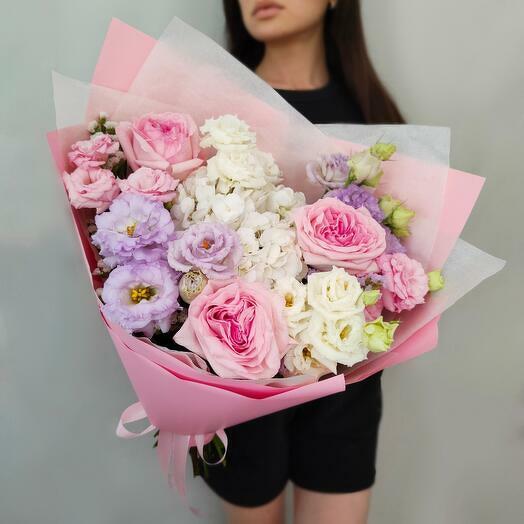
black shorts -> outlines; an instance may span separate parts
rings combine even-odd
[[[255,507],[268,503],[281,493],[288,480],[301,487],[312,491],[328,493],[348,493],[367,489],[373,485],[375,478],[375,466],[378,432],[382,409],[381,372],[361,382],[347,386],[345,391],[241,424],[227,429],[229,444],[225,465],[209,467],[206,482],[217,495],[231,504],[247,507]]]

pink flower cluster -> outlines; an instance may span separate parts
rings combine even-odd
[[[71,173],[64,173],[63,178],[71,203],[76,208],[93,208],[98,213],[105,211],[119,192],[141,194],[163,202],[173,201],[178,181],[203,164],[203,160],[198,156],[200,151],[198,130],[194,121],[189,115],[174,113],[147,114],[131,122],[121,122],[116,128],[116,136],[105,133],[96,133],[86,140],[80,140],[72,145],[68,157],[75,168]],[[117,178],[110,168],[117,163],[111,159],[119,160],[118,154],[124,159],[131,171],[126,178]]]
[[[427,276],[420,262],[410,258],[404,253],[387,254],[386,229],[372,217],[369,211],[364,206],[357,209],[334,198],[326,197],[310,205],[295,210],[295,221],[298,244],[308,265],[319,270],[326,270],[334,266],[343,267],[350,273],[361,277],[377,273],[383,276],[381,290],[382,295],[378,303],[367,309],[368,316],[374,318],[380,315],[383,307],[394,313],[412,309],[417,305],[423,303],[428,290]]]

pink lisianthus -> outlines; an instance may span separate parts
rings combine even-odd
[[[116,179],[111,171],[103,168],[78,168],[70,174],[66,173],[63,174],[63,179],[69,198],[71,205],[76,208],[95,208],[97,213],[101,213],[108,209],[113,200],[120,192]]]
[[[307,264],[318,269],[328,269],[334,265],[345,268],[352,274],[362,275],[377,271],[376,258],[383,254],[386,248],[385,233],[381,225],[373,219],[368,210],[364,207],[356,209],[334,198],[324,198],[311,205],[298,208],[294,215],[297,232],[297,240]]]
[[[168,202],[173,200],[176,194],[175,190],[179,181],[167,172],[162,170],[145,167],[141,167],[129,175],[128,179],[118,179],[118,185],[123,193],[129,193],[140,194],[162,202]]]
[[[365,318],[366,322],[372,321],[376,319],[381,315],[384,308],[384,302],[382,296],[375,304],[367,306],[364,310]]]
[[[118,141],[116,141],[108,134],[99,133],[92,136],[89,140],[79,141],[72,145],[71,150],[68,154],[70,161],[76,166],[86,169],[101,166],[107,162],[109,155],[116,154],[120,148]]]
[[[116,133],[129,164],[133,170],[143,167],[168,171],[174,176],[183,177],[202,164],[204,160],[197,158],[200,151],[198,129],[190,115],[167,112],[165,113],[144,115],[133,122],[121,122],[116,129]]]
[[[273,377],[278,373],[282,358],[287,351],[290,340],[280,297],[258,283],[250,283],[239,278],[224,281],[209,281],[205,289],[190,304],[186,321],[174,337],[175,342],[189,349],[207,360],[213,369],[219,376],[229,378],[260,379]]]
[[[377,261],[380,270],[384,278],[382,290],[382,296],[385,308],[390,311],[398,313],[404,310],[410,310],[419,304],[424,303],[424,298],[428,291],[428,281],[427,276],[421,264],[416,260],[410,258],[406,255],[402,253],[395,253],[381,256]]]

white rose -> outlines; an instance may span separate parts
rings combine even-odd
[[[312,347],[306,344],[297,344],[286,353],[283,361],[285,374],[289,376],[300,375],[307,375],[319,378],[323,375],[330,373],[330,370],[312,357]]]
[[[351,156],[348,163],[350,168],[351,168],[350,175],[352,181],[358,184],[368,181],[372,184],[376,185],[382,174],[382,167],[380,159],[372,155],[369,149],[364,150]]]
[[[282,297],[284,305],[284,314],[286,318],[290,335],[295,338],[306,328],[311,313],[307,308],[306,298],[307,294],[306,286],[294,278],[287,276],[280,279],[275,282],[274,290]]]
[[[308,276],[308,282],[307,286],[308,296],[308,303],[313,309],[328,319],[334,320],[342,316],[349,316],[363,311],[365,306],[361,297],[363,291],[358,280],[355,276],[349,274],[342,268],[333,267],[332,271],[324,272],[317,272]]]
[[[336,373],[337,363],[350,366],[366,359],[368,350],[363,343],[363,331],[365,322],[364,313],[360,313],[332,320],[327,319],[320,314],[314,311],[306,328],[300,335],[300,340],[311,345],[312,349],[311,355],[334,373]]]
[[[229,224],[233,222],[243,215],[245,206],[244,202],[239,195],[233,193],[228,195],[215,195],[212,204],[212,210],[217,219],[222,222]]]
[[[227,114],[214,119],[208,119],[200,129],[203,137],[200,143],[202,148],[212,147],[217,150],[228,151],[238,151],[253,148],[256,143],[256,134],[250,130],[246,122],[233,115]]]

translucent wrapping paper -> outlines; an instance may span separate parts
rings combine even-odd
[[[379,140],[395,143],[398,152],[394,161],[387,163],[377,193],[392,193],[417,213],[407,245],[409,255],[421,261],[427,271],[442,267],[446,282],[446,287],[412,312],[404,312],[394,347],[385,354],[370,354],[369,359],[349,369],[345,374],[314,382],[307,377],[257,382],[219,378],[202,369],[197,359],[182,353],[166,351],[147,340],[134,337],[104,319],[106,325],[140,401],[140,405],[125,413],[119,427],[121,436],[131,436],[122,423],[147,415],[153,427],[160,429],[160,452],[164,467],[183,494],[183,466],[188,446],[200,444],[225,428],[263,415],[343,390],[346,384],[361,380],[380,370],[414,357],[437,346],[438,317],[462,296],[503,267],[504,262],[458,239],[483,185],[482,178],[449,168],[450,137],[448,129],[417,126],[361,126],[341,124],[314,126],[291,107],[270,87],[211,40],[175,18],[157,41],[116,20],[111,23],[91,84],[86,84],[58,74],[53,75],[57,130],[48,136],[58,172],[69,169],[66,153],[73,142],[85,137],[86,123],[105,110],[113,121],[128,120],[148,112],[176,111],[191,114],[199,126],[208,118],[232,112],[246,121],[257,134],[259,148],[272,154],[284,173],[284,184],[304,193],[310,203],[321,196],[321,188],[309,182],[305,175],[305,164],[321,154],[336,152],[354,152]],[[71,209],[90,276],[96,265],[97,256],[90,244],[82,212]],[[100,283],[93,277],[93,287]]]

